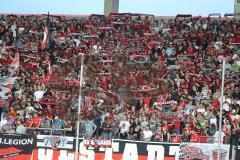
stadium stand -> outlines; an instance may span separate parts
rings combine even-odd
[[[190,15],[178,15],[173,18],[162,18],[149,15],[124,13],[118,14],[112,13],[108,17],[101,15],[91,15],[87,17],[70,17],[50,15],[0,15],[0,110],[1,116],[0,133],[75,135],[76,127],[78,99],[79,91],[80,53],[84,53],[84,72],[83,103],[81,112],[80,131],[82,136],[87,138],[91,137],[114,138],[151,141],[166,141],[179,142],[183,141],[200,142],[213,142],[218,130],[219,120],[221,77],[222,58],[226,58],[226,72],[223,111],[223,131],[225,136],[224,143],[229,142],[229,138],[239,134],[240,96],[239,88],[240,80],[240,26],[239,21],[226,17],[222,18],[217,14],[212,14],[207,17],[194,17]],[[50,26],[49,32],[50,42],[46,48],[41,47],[44,34],[44,29],[48,24],[48,17]]]

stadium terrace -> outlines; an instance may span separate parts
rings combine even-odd
[[[240,23],[236,19],[227,17],[221,18],[213,14],[206,17],[187,15],[178,15],[172,18],[156,17],[152,15],[123,13],[121,14],[113,13],[108,16],[94,14],[83,17],[74,16],[70,17],[55,15],[0,15],[0,22],[0,133],[18,134],[66,136],[76,136],[78,119],[80,129],[79,133],[82,138],[96,138],[124,139],[136,141],[157,142],[168,142],[217,143],[219,131],[222,64],[225,59],[225,73],[221,143],[236,145],[239,144],[240,118],[240,94],[239,90],[240,78]],[[78,115],[80,76],[81,64],[83,67],[81,104],[81,113]],[[15,144],[24,144],[26,141],[6,141],[0,138],[0,143]]]

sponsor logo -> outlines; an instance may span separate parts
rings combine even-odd
[[[182,143],[180,146],[179,158],[182,159],[196,159],[213,160],[217,160],[218,158],[218,150],[216,145],[214,144],[209,144],[191,143]],[[220,154],[220,160],[226,160],[229,155],[229,150],[230,146],[228,145],[223,145],[222,147],[225,149],[221,149]]]
[[[207,155],[206,155],[203,153],[201,148],[193,147],[181,147],[181,154],[180,158],[187,159],[185,158],[196,159],[204,159],[208,160],[211,158]]]
[[[31,144],[32,146],[33,142],[33,138],[25,139],[20,139],[6,138],[0,138],[0,144],[5,145],[15,145],[13,146],[27,145]]]
[[[108,148],[112,147],[112,141],[111,139],[107,139],[99,138],[101,139],[96,139],[92,138],[94,139],[83,139],[84,147],[92,147],[96,148],[100,147],[104,148]]]
[[[30,160],[32,153],[33,150],[36,145],[36,137],[31,135],[16,135],[4,134],[0,134],[0,160]]]
[[[67,139],[64,137],[53,136],[51,137],[46,137],[42,138],[44,139],[44,146],[46,147],[50,147],[55,150],[59,148],[59,147],[63,147],[66,146],[67,142]]]

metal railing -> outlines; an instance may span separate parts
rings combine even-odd
[[[199,142],[197,143],[214,143],[214,137],[212,136],[200,136],[199,138]],[[223,143],[226,144],[230,144],[230,137],[229,136],[225,136],[223,140]],[[174,142],[175,141],[174,138],[176,137],[180,137],[181,139],[182,135],[170,135],[170,142]],[[182,143],[182,140],[181,141]]]
[[[52,128],[44,128],[30,127],[26,127],[27,130],[42,131],[44,131],[45,134],[49,132],[51,134],[49,135],[54,135],[53,132],[56,131],[63,131],[63,135],[65,136],[67,134],[65,133],[69,131],[70,132],[74,130],[71,128],[64,128],[60,129]]]

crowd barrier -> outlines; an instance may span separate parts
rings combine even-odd
[[[214,137],[208,136],[201,136],[200,135],[199,140],[198,142],[201,143],[213,143],[214,141]],[[176,135],[178,136],[174,135],[170,135],[170,141],[172,142],[176,142],[180,143],[182,142],[181,137],[182,139],[182,135]],[[230,137],[226,136],[225,136],[223,140],[223,144],[230,144]]]
[[[71,132],[72,130],[72,128],[57,129],[51,128],[41,128],[31,127],[27,127],[25,128],[29,131],[33,130],[31,131],[35,131],[39,132],[37,131],[42,132],[40,131],[47,133],[45,132],[49,132],[50,135],[53,135],[53,131],[63,131],[63,135],[65,136],[67,131],[68,132]]]
[[[53,135],[53,131],[63,131],[63,136],[67,135],[66,134],[66,132],[72,132],[72,128],[57,129],[49,128],[39,128],[31,127],[27,127],[27,130],[40,131],[38,132],[44,131],[48,131],[50,135]],[[201,136],[200,135],[198,143],[199,142],[200,143],[212,143],[214,142],[214,138],[210,136]],[[180,143],[182,142],[181,138],[182,140],[182,135],[170,135],[170,142]],[[230,142],[230,137],[225,136],[223,142],[225,144],[229,144]],[[80,134],[83,135],[83,133]]]
[[[129,140],[111,139],[96,139],[84,140],[80,138],[79,151],[79,160],[157,160],[173,160],[186,159],[186,157],[194,159],[204,159],[215,160],[217,155],[217,144],[213,144],[205,143],[207,144],[197,143],[174,143],[158,142],[136,141]],[[74,137],[61,136],[45,135],[18,135],[0,134],[0,159],[15,160],[74,160],[74,154],[76,142]],[[221,160],[229,160],[229,155],[230,145],[221,145]],[[239,148],[238,146],[236,155],[239,156]],[[105,143],[109,147],[103,147]],[[103,145],[96,145],[94,145],[98,143]],[[89,144],[85,145],[87,141]],[[111,140],[111,143],[108,141]]]

